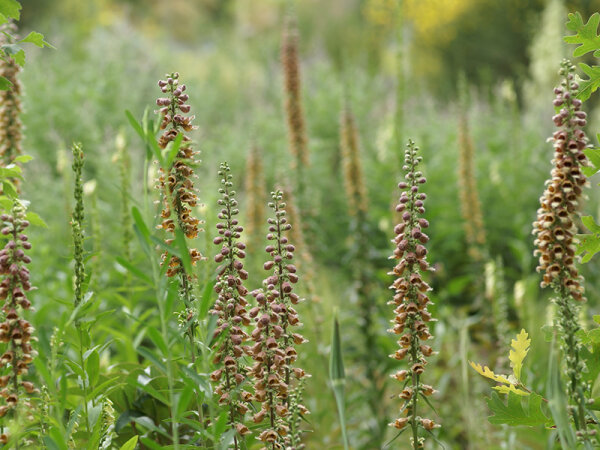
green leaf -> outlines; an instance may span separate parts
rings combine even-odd
[[[125,269],[131,273],[151,286],[154,284],[151,278],[124,258],[120,256],[116,257],[116,262]]]
[[[45,47],[54,48],[51,44],[44,40],[44,36],[40,33],[33,31],[32,31],[24,38],[19,41],[21,43],[31,43],[37,46],[38,47],[43,48]]]
[[[532,427],[546,424],[549,420],[541,408],[542,398],[539,394],[532,393],[527,397],[522,397],[511,392],[508,393],[507,402],[506,404],[499,395],[492,391],[491,397],[486,400],[488,405],[493,414],[492,416],[488,417],[488,421],[493,424],[505,424],[513,426],[528,426]]]
[[[2,76],[0,76],[0,90],[7,90],[11,89],[13,85],[12,84],[8,79]]]
[[[22,8],[20,3],[16,0],[0,0],[0,13],[6,17],[11,18],[16,20],[20,20],[20,11]]]
[[[163,357],[169,356],[169,351],[167,346],[160,332],[156,328],[152,327],[147,327],[146,330],[147,334],[156,347],[161,351]]]
[[[585,154],[596,169],[600,169],[600,148],[587,148],[583,150]]]
[[[342,348],[339,323],[337,318],[337,314],[334,314],[334,323],[332,337],[329,372],[339,417],[344,449],[348,450],[349,447],[347,435],[345,415],[345,395],[344,391],[345,379],[345,373],[343,359]]]
[[[344,381],[345,379],[345,373],[343,359],[339,325],[337,317],[334,317],[334,324],[332,336],[332,342],[330,358],[330,368],[329,366],[330,379],[335,382]]]
[[[17,64],[22,67],[25,65],[26,59],[25,50],[21,49],[11,56]]]
[[[592,216],[582,216],[581,219],[584,225],[587,229],[593,233],[600,233],[600,225],[597,224]]]
[[[582,263],[586,263],[590,261],[593,256],[600,251],[600,235],[596,234],[587,234],[585,235],[576,235],[580,240],[577,249],[576,254],[582,255]]]
[[[175,244],[179,252],[179,256],[183,264],[185,270],[187,274],[192,274],[193,272],[191,259],[184,233],[181,229],[175,229]]]
[[[135,224],[135,230],[144,250],[149,255],[151,251],[150,248],[151,236],[149,228],[146,225],[138,208],[134,206],[132,209],[132,216],[134,220]]]
[[[506,376],[504,375],[495,374],[488,366],[483,366],[480,364],[474,363],[470,360],[469,363],[473,369],[477,371],[481,375],[494,381],[508,385],[512,384]]]
[[[194,386],[188,383],[177,400],[176,415],[178,418],[183,416],[191,400],[194,395]]]
[[[175,140],[170,142],[165,150],[167,153],[166,165],[165,169],[170,169],[179,151],[183,138],[183,133],[179,133],[175,139]]]
[[[115,430],[118,434],[124,428],[132,422],[134,422],[134,418],[140,417],[144,415],[141,411],[131,410],[127,409],[117,419],[115,423]]]
[[[198,314],[199,316],[199,320],[204,320],[206,317],[210,308],[212,302],[211,301],[215,283],[216,282],[212,281],[205,284],[200,303],[200,306]]]
[[[99,376],[99,354],[95,349],[88,357],[85,364],[87,374],[89,378],[89,385],[94,386],[98,380]]]
[[[26,218],[30,223],[31,225],[38,226],[44,228],[48,228],[48,226],[42,218],[36,213],[30,211],[26,213]]]
[[[167,398],[148,383],[149,384],[143,384],[138,382],[137,386],[145,392],[147,393],[164,404],[170,407],[170,403]]]
[[[3,180],[2,183],[3,190],[4,194],[11,198],[17,198],[18,194],[14,184],[7,180]]]
[[[511,340],[511,345],[512,349],[510,350],[509,355],[510,364],[513,369],[514,376],[518,382],[520,379],[523,361],[528,353],[531,341],[528,336],[527,332],[523,328],[520,333],[517,335],[517,339]]]
[[[530,395],[530,393],[515,387],[514,385],[504,386],[506,385],[503,385],[499,386],[495,386],[491,388],[502,394],[508,394],[511,392],[520,396],[526,396]]]
[[[584,63],[580,63],[579,66],[584,73],[590,78],[581,80],[579,92],[580,93],[576,96],[583,101],[586,101],[600,86],[600,66],[589,66]]]
[[[572,13],[568,15],[567,29],[576,33],[575,35],[564,37],[564,41],[570,44],[580,44],[573,52],[573,56],[577,57],[582,56],[590,52],[594,52],[594,56],[599,56],[598,51],[600,48],[600,36],[597,35],[598,26],[600,22],[600,14],[597,12],[590,17],[587,24],[584,24],[583,19],[580,13],[576,12],[575,14]]]
[[[549,365],[548,371],[549,375],[546,386],[546,394],[549,398],[548,407],[555,424],[557,432],[563,448],[577,448],[576,443],[576,438],[572,429],[568,412],[568,404],[564,388],[561,382],[561,376],[557,354],[555,349],[556,335],[554,335],[552,341],[550,352]]]
[[[138,440],[138,435],[135,435],[124,444],[120,447],[120,450],[134,450],[137,444]]]
[[[26,163],[34,159],[33,156],[29,155],[20,155],[16,157],[13,160],[14,163]]]
[[[167,370],[164,364],[152,351],[145,347],[138,347],[136,350],[146,359],[152,363],[154,367],[155,367],[164,373],[167,373]]]

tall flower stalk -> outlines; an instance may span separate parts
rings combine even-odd
[[[251,248],[258,235],[265,218],[265,206],[266,202],[264,168],[260,149],[256,144],[252,144],[248,153],[246,161],[246,168],[245,189],[247,210],[246,221],[246,231],[248,238],[248,244]]]
[[[298,44],[298,32],[296,23],[293,17],[288,16],[285,22],[281,47],[281,62],[283,70],[285,105],[285,112],[288,126],[289,146],[292,157],[292,167],[296,175],[296,192],[300,197],[302,203],[305,184],[304,171],[309,164],[309,155],[307,141],[305,119],[302,105],[300,68]]]
[[[0,59],[0,75],[10,81],[12,85],[9,89],[0,91],[0,160],[3,166],[13,163],[15,158],[22,154],[22,133],[23,125],[20,118],[22,111],[22,106],[20,97],[22,88],[18,76],[20,71],[20,67],[12,57],[9,57]],[[15,44],[14,40],[17,29],[15,23],[9,22],[0,27],[0,44],[5,45]],[[12,179],[10,180],[18,186],[19,179]]]
[[[344,183],[349,209],[350,215],[355,218],[361,215],[366,215],[367,209],[367,198],[362,166],[360,158],[360,147],[359,138],[354,116],[349,106],[350,105],[346,105],[342,112],[340,120],[340,145],[342,152],[344,172]]]
[[[577,333],[581,328],[578,318],[579,305],[585,301],[583,281],[575,265],[575,242],[577,211],[579,207],[587,181],[581,169],[589,163],[584,151],[588,145],[588,140],[582,128],[586,125],[586,113],[580,110],[582,103],[577,97],[579,85],[573,80],[574,66],[566,59],[561,65],[560,74],[562,78],[561,86],[554,89],[555,96],[554,105],[559,111],[553,118],[555,125],[559,128],[553,135],[554,156],[551,177],[546,183],[546,188],[541,198],[536,220],[533,225],[536,238],[534,243],[537,248],[534,253],[539,259],[538,272],[543,273],[542,287],[551,287],[555,294],[554,301],[557,305],[558,327],[562,335],[562,350],[566,361],[567,389],[572,416],[579,439],[588,440],[590,435],[587,425],[586,402],[586,388],[580,375],[585,371],[585,364],[580,355],[581,343]]]
[[[293,308],[302,300],[293,290],[293,284],[298,283],[297,269],[292,263],[295,247],[289,243],[285,234],[292,228],[286,217],[285,205],[281,191],[271,192],[272,201],[268,204],[276,217],[268,219],[269,229],[267,240],[272,242],[265,249],[271,258],[264,264],[264,269],[273,273],[263,281],[263,290],[253,292],[258,305],[248,313],[257,323],[251,335],[255,344],[249,348],[249,353],[255,361],[250,372],[254,379],[254,400],[260,404],[260,411],[254,415],[253,420],[258,424],[268,419],[268,425],[259,436],[260,440],[274,449],[285,448],[299,448],[301,436],[297,416],[309,413],[301,403],[298,388],[303,378],[307,376],[306,372],[295,364],[298,357],[296,346],[307,341],[304,337],[292,329],[301,325],[297,311]]]
[[[211,380],[217,384],[216,392],[219,397],[219,404],[227,408],[229,412],[229,425],[234,433],[234,449],[240,448],[240,442],[250,431],[244,421],[252,395],[247,389],[247,369],[244,359],[243,343],[250,337],[243,329],[251,323],[246,308],[249,304],[244,297],[249,293],[243,283],[248,279],[248,272],[244,270],[245,246],[240,240],[243,229],[236,217],[239,213],[238,205],[233,188],[232,177],[228,164],[222,163],[219,172],[221,186],[218,192],[222,195],[217,204],[222,208],[218,216],[220,221],[216,226],[219,235],[214,240],[214,244],[221,248],[214,259],[219,265],[217,279],[214,289],[219,294],[215,305],[211,312],[218,317],[215,335],[217,337],[215,362],[218,368],[211,374]]]
[[[466,105],[463,105],[459,114],[459,131],[458,135],[459,153],[459,189],[461,212],[464,222],[464,228],[469,254],[474,261],[481,261],[484,257],[484,249],[486,242],[486,236],[483,218],[477,185],[477,180],[475,172],[475,158],[473,141],[470,135],[466,109]]]
[[[164,149],[181,136],[181,142],[174,160],[169,167],[163,167],[159,169],[158,187],[161,192],[163,207],[161,213],[162,222],[157,228],[164,230],[172,235],[164,241],[170,245],[174,240],[178,229],[189,239],[194,239],[198,236],[200,220],[193,215],[192,210],[199,203],[192,179],[194,174],[196,152],[192,149],[191,140],[185,133],[191,131],[194,127],[191,123],[195,116],[187,116],[191,109],[187,102],[189,97],[186,93],[186,84],[179,84],[179,73],[166,74],[166,80],[160,80],[158,84],[162,92],[169,96],[156,99],[156,104],[161,107],[159,111],[162,119],[160,127],[163,132],[158,142],[160,148]],[[194,295],[192,284],[192,274],[187,273],[183,261],[165,251],[162,256],[162,263],[168,265],[166,276],[179,278],[180,295],[186,306],[187,327],[186,332],[190,341],[192,363],[196,360]],[[194,265],[203,258],[198,250],[191,248],[189,252],[190,263]]]
[[[5,351],[0,357],[0,367],[9,371],[0,377],[0,397],[3,403],[0,407],[0,418],[10,414],[13,420],[24,414],[29,416],[33,406],[29,395],[38,391],[32,382],[25,380],[30,365],[36,353],[30,344],[34,330],[29,322],[22,317],[23,311],[30,309],[31,305],[26,293],[32,289],[29,271],[26,266],[32,260],[24,253],[32,247],[24,230],[30,225],[25,216],[27,208],[16,198],[10,213],[1,215],[2,226],[0,233],[9,239],[0,253],[0,298],[3,303],[4,320],[0,325],[0,342],[6,344]],[[5,444],[9,441],[10,437],[2,426],[0,443]],[[19,436],[12,443],[15,448],[19,449]]]
[[[72,167],[74,178],[74,185],[73,192],[75,204],[71,217],[71,225],[73,241],[74,281],[74,308],[77,309],[82,303],[84,299],[85,265],[84,260],[84,221],[85,217],[84,208],[84,191],[83,187],[82,174],[84,163],[84,153],[80,143],[74,143],[72,147],[73,159]],[[85,376],[81,379],[85,417],[86,431],[89,433],[88,393],[90,388],[89,383],[89,378],[85,370],[85,359],[84,355],[86,348],[85,342],[89,342],[89,337],[85,336],[86,332],[83,328],[79,319],[75,319],[75,325],[79,340],[79,352],[80,366]]]
[[[433,319],[427,309],[430,302],[427,292],[432,288],[422,279],[422,273],[431,270],[426,258],[427,250],[424,245],[430,240],[423,230],[430,225],[422,216],[425,212],[424,203],[427,195],[419,190],[426,180],[418,169],[422,157],[418,156],[418,148],[410,140],[405,153],[403,169],[406,173],[404,182],[399,183],[399,187],[402,191],[396,210],[402,214],[402,221],[394,229],[396,236],[393,242],[397,245],[392,258],[398,261],[390,275],[394,275],[396,279],[390,288],[394,290],[395,294],[390,304],[395,306],[392,332],[400,337],[398,341],[400,348],[391,357],[399,361],[407,361],[408,369],[400,370],[391,377],[404,384],[399,397],[402,401],[400,416],[390,425],[402,431],[408,425],[412,431],[412,447],[417,449],[424,447],[424,438],[419,436],[419,429],[430,431],[439,426],[431,420],[420,415],[420,406],[426,398],[435,392],[433,388],[421,382],[427,362],[426,358],[433,354],[433,349],[424,342],[432,338],[427,324]]]

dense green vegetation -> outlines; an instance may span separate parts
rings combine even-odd
[[[0,74],[14,85],[0,94],[1,217],[6,252],[0,255],[0,275],[7,280],[0,329],[3,354],[0,358],[0,439],[6,448],[93,449],[216,448],[277,448],[411,448],[411,436],[425,438],[425,448],[590,448],[596,445],[599,363],[598,268],[600,192],[597,186],[598,149],[578,150],[592,165],[580,169],[591,182],[567,210],[580,238],[579,251],[586,258],[560,267],[561,277],[583,275],[586,301],[579,303],[577,285],[569,291],[533,253],[544,230],[532,236],[541,197],[557,157],[548,139],[559,127],[572,140],[584,129],[594,147],[600,126],[597,104],[598,3],[555,0],[525,2],[474,0],[428,2],[380,0],[317,2],[176,0],[163,3],[61,0],[24,2],[18,27],[5,36]],[[30,307],[13,289],[29,290],[19,267],[26,264],[31,274]],[[43,32],[53,49],[36,33],[29,43],[18,41],[33,29]],[[408,308],[427,324],[399,316]],[[577,69],[560,63],[575,52]],[[23,396],[16,407],[11,406],[11,389]],[[430,303],[416,292],[431,285]],[[18,357],[31,364],[17,375]],[[545,273],[554,291],[539,287]],[[412,283],[404,297],[403,277]]]

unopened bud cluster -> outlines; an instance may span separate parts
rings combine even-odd
[[[4,416],[11,411],[15,411],[20,404],[24,410],[31,411],[32,405],[28,395],[38,392],[32,383],[22,378],[28,374],[30,365],[36,353],[31,346],[32,334],[35,330],[30,323],[21,317],[22,311],[30,309],[31,305],[26,293],[32,289],[29,270],[26,266],[32,261],[25,251],[32,249],[25,231],[29,224],[25,217],[25,208],[20,202],[15,201],[11,214],[1,214],[2,227],[0,231],[8,240],[4,247],[0,252],[0,299],[3,303],[4,322],[0,323],[0,342],[6,344],[5,351],[0,357],[0,368],[6,371],[4,376],[0,376],[0,397],[4,400],[4,404],[0,406],[0,418]],[[3,433],[0,437],[0,442],[5,443],[9,438]]]
[[[422,159],[418,154],[418,148],[410,140],[405,155],[403,169],[406,173],[404,182],[399,183],[399,187],[402,191],[396,210],[402,215],[402,222],[396,225],[394,242],[396,246],[392,258],[398,261],[390,275],[397,277],[390,288],[394,290],[395,294],[390,304],[395,306],[395,317],[392,321],[393,326],[389,331],[399,336],[399,348],[391,357],[399,361],[407,360],[408,370],[402,370],[391,376],[405,386],[399,396],[402,401],[401,411],[406,414],[389,425],[401,430],[409,424],[415,431],[419,427],[429,431],[438,426],[431,420],[416,415],[417,401],[421,396],[430,396],[435,392],[433,388],[419,382],[427,364],[426,358],[433,354],[433,350],[426,342],[432,338],[427,324],[433,319],[427,308],[431,303],[427,293],[432,289],[423,279],[421,273],[431,270],[426,258],[427,252],[425,245],[430,239],[424,231],[429,225],[428,221],[421,216],[425,213],[424,202],[427,195],[419,190],[426,180],[417,168]]]
[[[559,290],[565,289],[574,300],[585,301],[582,280],[575,266],[575,247],[574,238],[577,231],[575,223],[575,214],[580,204],[583,194],[582,188],[586,185],[586,178],[582,171],[582,167],[587,165],[587,159],[584,151],[588,145],[587,137],[581,128],[586,125],[586,113],[580,110],[582,103],[577,97],[579,85],[573,80],[574,66],[569,62],[563,62],[560,74],[564,78],[560,87],[555,88],[556,97],[553,104],[561,110],[552,119],[559,129],[553,136],[554,149],[553,168],[544,193],[540,200],[541,206],[538,210],[533,232],[536,236],[535,243],[537,248],[534,254],[539,257],[538,271],[543,273],[542,287],[549,286]]]
[[[221,183],[219,204],[222,208],[218,216],[220,221],[216,226],[219,235],[212,241],[220,248],[214,259],[219,265],[217,279],[214,289],[219,294],[212,312],[218,317],[215,337],[219,336],[214,364],[218,367],[211,375],[211,380],[217,384],[216,392],[219,397],[219,404],[228,407],[230,425],[241,437],[251,432],[244,423],[244,417],[249,408],[248,404],[253,397],[246,389],[247,370],[244,360],[244,343],[249,337],[243,328],[251,324],[246,308],[248,303],[244,297],[249,293],[243,283],[249,277],[242,261],[245,257],[245,245],[239,240],[243,229],[235,217],[239,214],[229,166],[222,163],[219,173]]]
[[[254,380],[254,400],[260,404],[260,409],[253,417],[254,423],[260,423],[267,419],[269,425],[258,435],[261,441],[275,448],[284,448],[291,436],[296,435],[294,416],[290,409],[305,415],[309,411],[300,403],[291,403],[289,395],[294,385],[307,375],[305,371],[295,365],[298,355],[296,346],[306,342],[305,337],[291,330],[301,325],[297,311],[293,308],[302,300],[293,290],[293,284],[297,283],[296,267],[292,263],[295,249],[284,234],[292,228],[286,217],[285,205],[282,201],[282,191],[272,192],[272,200],[269,204],[276,216],[268,219],[269,231],[267,238],[270,243],[265,250],[271,257],[264,265],[264,269],[273,273],[263,281],[263,290],[253,292],[258,305],[250,310],[249,314],[256,324],[251,336],[255,344],[248,350],[254,361],[250,372]]]
[[[158,228],[174,234],[178,227],[188,239],[195,239],[199,232],[200,220],[192,215],[192,208],[198,205],[198,200],[192,179],[194,175],[195,157],[198,153],[192,150],[190,137],[183,134],[180,146],[174,161],[170,167],[160,167],[157,187],[161,190],[163,206],[161,214],[162,221]],[[162,118],[160,128],[164,131],[159,140],[159,147],[164,149],[181,134],[194,128],[191,123],[195,116],[185,116],[190,110],[190,106],[186,103],[189,97],[185,92],[187,87],[183,84],[179,85],[179,73],[174,73],[166,76],[167,80],[160,80],[158,84],[162,92],[168,94],[168,97],[158,98],[156,104],[161,107],[159,111]],[[181,261],[176,257],[171,257],[166,275],[170,277],[182,274],[184,270]],[[202,259],[200,252],[195,249],[190,249],[190,258],[193,264]],[[169,255],[165,252],[163,256],[163,263],[168,259]],[[172,238],[166,240],[167,244],[173,242]]]

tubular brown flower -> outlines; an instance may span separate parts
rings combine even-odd
[[[195,239],[199,232],[200,220],[192,215],[192,208],[198,205],[198,200],[192,179],[194,171],[196,153],[191,146],[191,139],[183,133],[194,128],[191,123],[195,116],[185,116],[190,110],[190,106],[186,103],[190,97],[185,93],[187,87],[183,84],[179,86],[179,73],[174,73],[166,76],[167,80],[160,80],[158,84],[161,89],[169,97],[158,98],[156,104],[161,107],[160,112],[162,119],[160,127],[164,131],[159,140],[160,148],[165,149],[168,144],[174,141],[182,134],[182,140],[175,159],[170,167],[160,167],[159,172],[158,186],[161,191],[163,206],[161,214],[162,223],[157,227],[175,235],[176,229],[180,229],[188,239]],[[168,262],[167,277],[178,276],[189,277],[178,257],[171,257],[165,252],[163,256],[163,263]],[[189,252],[192,265],[203,258],[197,249],[190,249]],[[170,244],[173,239],[171,238],[165,241]]]
[[[299,439],[300,431],[296,429],[297,422],[290,410],[294,409],[303,414],[308,412],[306,408],[296,401],[289,401],[293,386],[308,376],[305,371],[295,365],[298,355],[295,347],[307,341],[302,335],[292,329],[301,326],[298,314],[294,308],[302,299],[293,291],[293,285],[298,282],[297,269],[292,263],[295,247],[289,243],[285,234],[292,228],[286,217],[285,205],[282,201],[283,194],[280,190],[271,194],[273,201],[268,204],[274,211],[275,217],[268,220],[269,226],[268,241],[272,241],[265,249],[271,258],[263,265],[265,269],[273,273],[263,281],[263,290],[253,292],[258,305],[250,311],[250,316],[255,318],[256,326],[252,334],[252,339],[256,344],[248,349],[255,362],[251,372],[255,380],[254,387],[255,391],[254,400],[261,404],[261,409],[254,417],[254,422],[259,423],[268,418],[270,425],[259,435],[259,439],[275,448],[281,448],[301,445],[295,440]]]
[[[212,242],[221,248],[215,257],[215,261],[220,264],[217,270],[217,281],[214,288],[219,295],[212,311],[217,317],[217,327],[214,334],[217,341],[216,356],[214,362],[218,367],[211,375],[211,380],[217,384],[216,392],[219,397],[219,404],[227,407],[229,411],[229,424],[231,429],[236,431],[234,438],[234,448],[239,449],[238,438],[250,433],[244,422],[251,394],[245,389],[247,370],[243,357],[243,344],[249,337],[243,328],[251,323],[246,308],[248,304],[245,298],[248,292],[243,283],[248,277],[242,261],[245,257],[245,244],[239,241],[243,228],[235,217],[239,214],[229,166],[225,162],[220,166],[221,187],[219,191],[223,197],[217,202],[222,208],[218,216],[220,221],[216,226],[219,235]]]
[[[584,151],[588,145],[588,140],[582,128],[586,125],[586,113],[581,110],[582,102],[576,98],[579,86],[574,80],[574,66],[568,61],[563,61],[560,72],[563,79],[561,86],[554,89],[556,97],[553,103],[559,112],[552,119],[559,129],[552,137],[554,151],[553,166],[550,179],[546,183],[546,188],[541,198],[536,220],[533,225],[533,232],[536,236],[534,255],[539,257],[538,272],[543,273],[542,287],[552,287],[555,293],[555,301],[558,307],[558,325],[563,337],[562,347],[567,367],[567,390],[570,401],[570,408],[579,437],[583,440],[588,440],[591,432],[587,430],[586,401],[586,390],[581,377],[586,368],[580,356],[581,343],[577,333],[581,328],[578,318],[578,304],[585,301],[583,279],[579,274],[575,264],[575,241],[577,212],[583,197],[583,188],[588,184],[582,168],[589,164]]]
[[[22,106],[20,97],[22,88],[18,76],[21,69],[13,57],[7,57],[0,60],[0,75],[7,79],[13,85],[8,89],[4,90],[0,90],[0,160],[2,165],[6,166],[14,162],[15,158],[22,154],[22,135],[23,125],[20,118],[22,111]],[[16,24],[9,22],[0,27],[0,44],[5,45],[9,45],[14,44],[13,39],[17,30]],[[19,179],[10,179],[19,188]]]
[[[0,323],[0,341],[6,344],[5,351],[0,357],[0,367],[9,369],[9,374],[0,377],[0,396],[4,401],[4,405],[0,406],[0,417],[4,416],[9,413],[16,414],[20,407],[29,412],[32,408],[30,394],[38,392],[33,383],[27,381],[23,378],[28,374],[30,365],[36,353],[31,344],[32,336],[34,329],[29,322],[21,317],[22,311],[30,309],[31,305],[26,293],[32,289],[29,271],[26,266],[31,262],[31,258],[24,253],[32,247],[24,230],[30,225],[25,217],[26,209],[21,202],[15,200],[10,214],[1,214],[0,219],[2,223],[1,234],[9,239],[5,246],[0,252],[0,298],[3,302],[4,322]]]
[[[396,259],[397,263],[390,275],[394,275],[396,279],[390,288],[396,292],[389,304],[394,305],[395,318],[392,322],[393,326],[389,331],[400,336],[398,343],[400,347],[391,357],[399,361],[406,360],[408,369],[397,372],[392,378],[403,382],[404,388],[400,395],[402,402],[401,412],[405,415],[389,425],[401,429],[410,424],[413,432],[413,448],[423,448],[423,438],[418,437],[418,428],[429,430],[436,426],[432,421],[416,415],[419,399],[432,393],[432,387],[421,384],[421,378],[427,364],[426,357],[432,355],[432,348],[423,343],[432,338],[427,324],[433,319],[427,309],[431,303],[427,293],[432,289],[422,278],[422,272],[431,270],[426,258],[427,252],[425,245],[430,239],[424,231],[430,224],[422,216],[426,210],[423,205],[426,198],[426,193],[418,192],[426,180],[417,168],[422,159],[418,154],[418,148],[410,140],[406,151],[403,169],[406,173],[404,182],[399,183],[399,187],[402,191],[396,210],[402,214],[402,221],[394,229],[396,236],[393,241],[396,246],[392,259]]]

